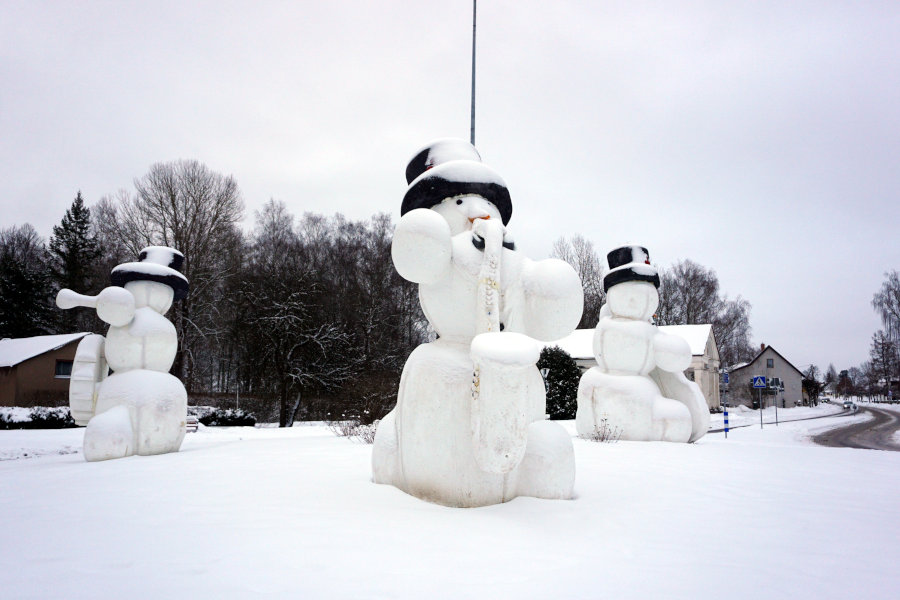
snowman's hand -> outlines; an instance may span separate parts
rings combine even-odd
[[[113,326],[121,327],[126,325],[132,321],[135,313],[135,300],[133,294],[124,288],[116,286],[110,286],[101,291],[96,298],[96,309],[99,318]]]
[[[577,273],[570,265],[558,259],[545,259],[537,262],[523,257],[523,267],[521,273],[521,281],[524,294],[524,306],[513,308],[522,310],[524,333],[541,341],[550,341],[562,338],[570,334],[576,327],[582,316],[584,300],[582,285]]]
[[[506,229],[500,220],[487,218],[475,218],[472,222],[472,233],[483,239],[499,229],[501,235],[505,235]]]
[[[690,348],[686,340],[682,337],[657,331],[653,339],[654,360],[659,369],[669,372],[681,372],[689,367],[692,357]]]
[[[422,284],[435,283],[443,278],[451,263],[452,247],[450,226],[441,215],[431,209],[416,209],[406,213],[400,220],[392,238],[391,254],[395,267],[400,275],[411,282]]]

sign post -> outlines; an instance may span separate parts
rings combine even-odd
[[[724,415],[724,429],[725,437],[727,440],[729,429],[728,410],[727,399],[727,395],[729,380],[729,374],[726,370],[723,374],[723,382],[725,386],[725,389],[723,397]]]
[[[762,430],[763,428],[763,412],[762,395],[762,391],[766,386],[766,376],[754,376],[752,379],[752,387],[757,390],[758,394],[758,398],[760,414],[760,424]]]

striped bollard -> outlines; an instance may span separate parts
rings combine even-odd
[[[725,438],[727,439],[729,428],[727,405],[724,408],[724,426]]]

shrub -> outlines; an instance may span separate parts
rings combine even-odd
[[[39,406],[30,408],[12,407],[3,407],[0,411],[0,429],[56,429],[77,427],[70,414],[69,407],[52,407]]]
[[[542,349],[537,365],[537,369],[549,368],[549,372],[546,378],[547,393],[546,410],[551,419],[575,419],[577,407],[577,395],[581,372],[576,363],[569,354],[557,346]]]
[[[605,416],[601,420],[599,425],[596,425],[593,432],[583,437],[591,441],[603,443],[614,443],[618,441],[621,434],[621,428],[617,426],[613,426],[609,424],[608,420]]]
[[[336,435],[340,437],[345,437],[368,444],[373,444],[378,424],[380,419],[368,424],[360,422],[360,420],[355,418],[338,421],[327,421],[326,423],[330,430]]]
[[[254,426],[257,421],[256,417],[251,413],[242,409],[222,408],[207,406],[188,406],[188,415],[195,416],[204,426]]]

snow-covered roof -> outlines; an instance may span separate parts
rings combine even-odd
[[[594,329],[577,329],[572,334],[561,339],[546,343],[546,347],[558,346],[574,359],[586,359],[593,358],[593,341]],[[711,324],[702,324],[700,325],[688,325],[660,326],[659,330],[665,333],[676,335],[686,340],[690,347],[692,355],[705,355],[706,344],[711,332]]]
[[[7,338],[0,341],[0,367],[11,367],[39,355],[52,351],[89,335],[86,331],[81,333],[38,336],[26,338]]]
[[[690,347],[692,355],[699,356],[705,354],[707,342],[711,333],[711,324],[693,324],[689,325],[680,325],[660,326],[659,330],[666,333],[680,336],[687,341]]]
[[[575,329],[570,335],[558,340],[550,342],[544,344],[545,347],[551,347],[558,346],[574,359],[591,359],[594,357],[593,350],[593,341],[594,329]]]

